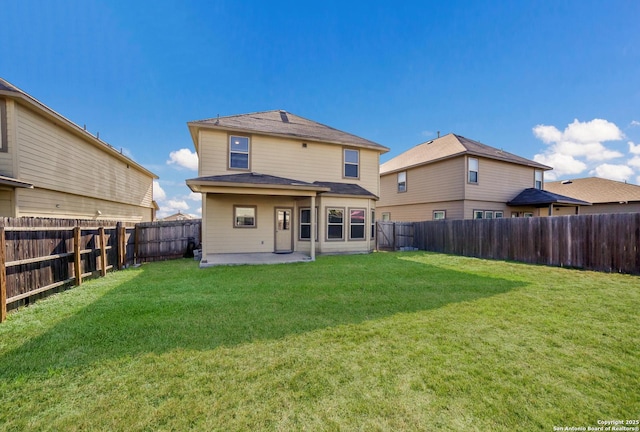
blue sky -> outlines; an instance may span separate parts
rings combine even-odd
[[[391,148],[384,161],[440,134],[455,133],[555,167],[546,179],[600,176],[640,184],[640,1],[633,1],[368,1],[181,1],[1,0],[0,76],[113,145],[160,176],[156,196],[161,208],[160,216],[176,212],[198,214],[200,203],[183,182],[198,175],[190,167],[195,159],[186,121],[273,109],[282,109],[374,141]]]

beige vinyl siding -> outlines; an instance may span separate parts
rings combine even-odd
[[[534,168],[520,165],[483,158],[478,158],[479,162],[478,180],[478,184],[471,184],[466,182],[466,170],[462,181],[465,186],[465,199],[469,200],[501,202],[505,203],[516,197],[524,189],[534,187]]]
[[[375,242],[370,239],[370,214],[372,208],[376,208],[375,201],[368,199],[333,197],[323,197],[318,200],[319,212],[319,236],[320,242],[319,249],[319,253],[324,254],[357,253],[364,253],[371,252],[375,246]],[[326,217],[328,208],[340,208],[345,210],[344,215],[344,240],[326,240],[327,233],[327,226]],[[349,240],[349,209],[355,209],[361,208],[366,210],[365,215],[365,240]]]
[[[640,212],[640,203],[636,202],[625,204],[614,203],[602,204],[594,204],[591,206],[581,206],[579,209],[579,214],[592,214],[615,213],[635,213]],[[556,207],[554,210],[554,216],[567,215],[571,215],[575,214],[575,207]]]
[[[462,199],[464,193],[465,157],[458,157],[406,170],[406,192],[397,192],[397,172],[380,176],[380,200],[377,207],[403,205],[411,205],[434,202],[453,201]]]
[[[15,177],[14,168],[14,162],[13,158],[15,153],[14,136],[15,123],[14,120],[14,102],[11,100],[0,99],[0,105],[5,105],[0,108],[0,135],[0,139],[2,142],[3,151],[0,151],[0,175],[11,177]]]
[[[254,134],[250,135],[238,133],[234,135],[251,136],[250,147],[250,169],[254,172],[309,182],[320,181],[351,183],[356,183],[372,193],[378,195],[378,186],[379,152],[374,150],[360,149],[360,179],[343,178],[343,149],[351,147],[333,144],[312,142],[301,139],[280,138]],[[227,132],[202,130],[200,134],[200,146],[199,150],[200,164],[200,176],[223,175],[244,172],[243,170],[229,170],[228,165],[228,136]],[[302,147],[305,142],[307,147]]]
[[[14,193],[12,189],[0,189],[0,217],[15,217],[14,208],[13,197]]]
[[[242,253],[273,252],[275,244],[275,227],[274,220],[276,207],[295,208],[295,200],[291,197],[276,197],[253,195],[227,195],[207,194],[206,228],[205,239],[207,243],[207,253],[211,254],[220,253]],[[257,226],[253,228],[234,228],[234,205],[256,206],[257,214]],[[297,224],[297,215],[292,213],[292,228]]]
[[[17,122],[17,138],[19,142],[19,157],[20,179],[33,183],[35,187],[89,197],[100,200],[152,208],[152,177],[138,170],[79,137],[28,109],[18,105],[16,110]]]
[[[469,200],[464,201],[464,219],[473,219],[474,215],[474,210],[491,211],[503,211],[503,217],[511,217],[511,211],[523,211],[521,210],[513,210],[509,207],[503,202],[483,201]],[[526,211],[532,211],[527,209]]]
[[[117,220],[133,222],[151,221],[153,209],[139,206],[108,201],[90,197],[36,188],[30,189],[16,188],[17,217],[41,217],[64,218]]]
[[[390,213],[390,221],[405,222],[419,222],[433,220],[433,211],[446,211],[445,219],[462,219],[464,214],[464,206],[463,201],[447,201],[449,202],[426,203],[403,205],[381,207],[379,204],[376,211],[376,219],[382,220],[382,213]]]

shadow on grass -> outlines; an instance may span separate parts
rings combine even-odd
[[[193,261],[185,260],[144,265],[140,275],[116,287],[69,319],[58,323],[42,335],[27,341],[20,347],[1,356],[0,378],[27,376],[89,365],[97,362],[146,353],[162,353],[176,349],[209,350],[222,346],[232,346],[257,340],[276,339],[315,330],[387,317],[400,313],[408,313],[439,308],[454,303],[471,301],[507,292],[523,285],[510,280],[472,275],[403,259],[398,254],[373,254],[347,257],[321,257],[317,262],[284,265],[220,267],[200,270]]]

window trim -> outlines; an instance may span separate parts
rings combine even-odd
[[[381,221],[383,222],[387,222],[391,220],[391,212],[382,212],[381,215]]]
[[[237,205],[233,205],[233,217],[232,221],[233,225],[233,228],[242,229],[256,229],[258,225],[257,222],[258,218],[257,211],[257,205]],[[253,209],[254,213],[254,225],[237,225],[237,210],[241,208]]]
[[[542,170],[534,170],[534,188],[540,190],[544,189],[543,188],[543,179],[544,179]],[[537,178],[539,174],[540,180],[537,179]],[[538,184],[539,182],[539,186],[538,188]]]
[[[403,193],[407,192],[407,172],[406,170],[397,173],[397,192],[399,193]],[[402,182],[400,179],[401,174],[405,175],[404,176],[404,180]],[[401,189],[401,184],[403,187],[403,189]]]
[[[226,169],[236,171],[251,171],[251,136],[247,135],[240,135],[228,134],[228,165]],[[232,167],[231,162],[231,157],[233,153],[238,154],[247,154],[247,168]],[[248,148],[247,152],[232,151],[232,139],[235,138],[246,138]]]
[[[331,242],[338,242],[345,241],[345,207],[325,207],[326,213],[326,241]],[[338,224],[339,223],[331,223],[330,220],[329,213],[333,210],[338,210],[342,212],[342,222]],[[340,238],[329,238],[329,226],[341,226],[342,230],[342,234]]]
[[[367,225],[366,221],[367,209],[359,207],[354,207],[352,208],[348,208],[349,219],[348,223],[349,227],[348,238],[349,241],[366,241],[366,237],[367,231],[366,229]],[[363,219],[363,223],[352,223],[352,211],[362,211]],[[362,226],[363,230],[362,234],[363,234],[361,238],[357,237],[352,237],[352,226]]]
[[[534,217],[533,212],[524,212],[523,215],[523,217],[527,218],[528,217],[533,217],[533,215]]]
[[[432,220],[445,220],[446,218],[446,210],[434,210],[432,216]],[[440,213],[442,214],[442,218],[438,218],[437,219],[436,214]]]
[[[343,148],[343,178],[348,179],[360,179],[360,150],[351,148]],[[347,162],[346,158],[347,151],[351,151],[356,153],[358,159],[357,163]],[[357,176],[346,176],[346,169],[347,165],[355,165],[357,170]]]
[[[484,219],[484,211],[482,210],[473,210],[473,219],[476,220],[480,220]],[[475,217],[479,215],[481,216],[479,217]]]
[[[485,210],[484,213],[484,219],[490,219],[488,220],[494,219],[494,211],[489,210]]]
[[[502,211],[494,211],[494,218],[497,219],[504,218],[504,212]],[[498,215],[499,213],[499,217]]]
[[[309,223],[303,223],[302,220],[303,220],[302,215],[302,211],[307,210],[310,212],[311,208],[309,207],[299,207],[299,213],[298,236],[298,240],[303,241],[310,241],[310,237],[308,238],[304,238],[300,235],[302,235],[302,225],[309,225],[311,228],[311,219]],[[316,214],[315,221],[316,222],[315,226],[316,230],[315,241],[317,242],[319,241],[318,230],[318,206],[316,206],[315,209]],[[311,213],[310,216],[311,218]]]
[[[375,214],[376,210],[375,209],[371,209],[371,218],[370,222],[371,228],[370,236],[370,240],[375,240],[376,236],[376,223]]]
[[[467,183],[470,184],[479,184],[479,159],[474,157],[468,157],[467,160]],[[476,169],[475,171],[471,171],[471,161],[475,161]],[[475,181],[471,181],[471,173],[474,172],[475,174]]]
[[[6,102],[4,99],[0,99],[0,152],[8,152],[8,136],[7,115]]]

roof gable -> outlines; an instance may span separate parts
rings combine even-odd
[[[546,170],[552,169],[551,168],[536,162],[455,134],[448,134],[444,136],[418,145],[396,157],[382,164],[380,168],[380,173],[383,174],[430,163],[449,158],[467,154],[531,167]]]
[[[602,178],[593,177],[577,179],[545,183],[545,189],[552,192],[561,194],[594,203],[615,203],[640,201],[640,186]]]
[[[389,151],[388,148],[369,140],[354,135],[282,110],[267,111],[213,118],[189,122],[188,125],[192,132],[191,136],[195,138],[194,130],[201,128],[246,132],[305,139],[374,149],[383,153]],[[194,143],[198,144],[194,138]]]

